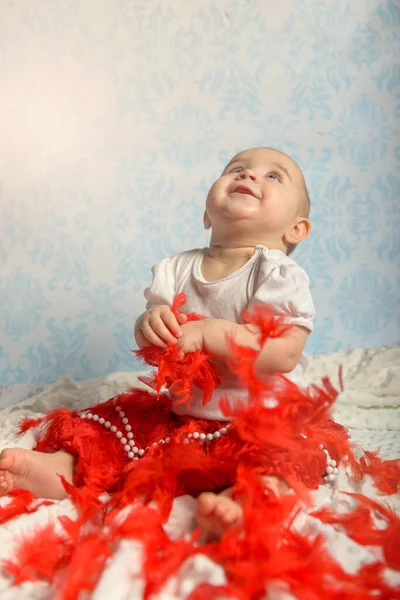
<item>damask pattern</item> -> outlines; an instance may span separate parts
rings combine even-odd
[[[100,0],[25,0],[2,3],[0,26],[0,134],[0,383],[51,382],[67,374],[78,380],[139,367],[132,354],[134,321],[144,308],[143,289],[150,281],[150,265],[163,256],[207,244],[208,235],[201,226],[207,188],[230,157],[243,148],[265,144],[289,152],[303,168],[311,195],[313,234],[293,255],[310,274],[317,311],[316,329],[309,341],[308,351],[315,354],[348,347],[386,345],[400,341],[400,5],[398,0],[367,1],[282,0],[278,5],[270,0]]]

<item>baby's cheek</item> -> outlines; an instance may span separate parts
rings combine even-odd
[[[227,183],[220,180],[217,180],[211,187],[207,197],[206,203],[206,207],[208,212],[212,211],[213,209],[223,197],[227,192]]]

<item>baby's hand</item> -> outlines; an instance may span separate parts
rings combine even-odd
[[[184,313],[178,313],[176,317],[168,305],[160,305],[146,311],[139,319],[137,325],[138,341],[140,347],[152,344],[161,348],[166,348],[169,342],[174,343],[183,335],[180,325],[186,323],[187,317]]]
[[[203,333],[204,331],[204,323],[203,319],[198,321],[192,321],[183,325],[181,329],[183,331],[182,335],[178,340],[178,345],[181,349],[183,356],[188,353],[203,349],[204,341]]]

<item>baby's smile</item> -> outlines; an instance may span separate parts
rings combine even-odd
[[[237,184],[239,185],[236,185],[231,193],[236,193],[244,195],[250,195],[258,199],[259,199],[259,194],[257,193],[253,190],[249,186],[241,184]]]

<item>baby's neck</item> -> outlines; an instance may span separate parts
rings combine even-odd
[[[254,249],[258,246],[264,246],[270,250],[279,250],[286,253],[287,249],[283,240],[279,235],[273,236],[264,236],[244,234],[230,235],[223,231],[219,233],[213,229],[211,235],[209,247],[209,255],[213,257],[228,261],[240,259],[247,256],[248,258],[254,254]]]
[[[225,278],[242,267],[253,255],[258,244],[228,245],[228,246],[216,243],[211,240],[210,246],[204,256],[201,268],[202,274],[206,281],[216,281]]]
[[[254,246],[225,247],[216,245],[210,245],[208,252],[208,256],[214,259],[219,261],[228,263],[235,262],[250,258],[254,253]]]
[[[239,269],[254,255],[254,246],[230,247],[215,246],[211,245],[204,256],[201,267],[202,274],[206,281],[210,282],[223,279]]]

